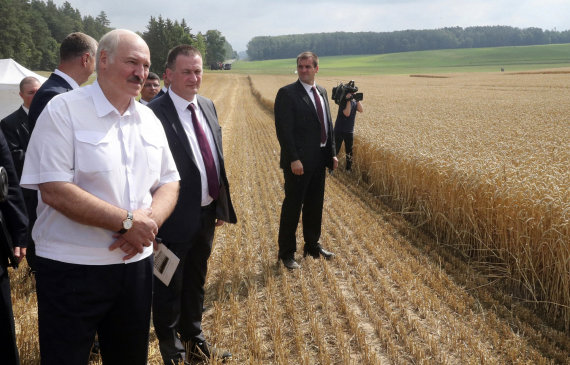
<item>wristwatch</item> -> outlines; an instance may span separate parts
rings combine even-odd
[[[131,211],[127,211],[127,217],[126,219],[122,221],[122,229],[120,229],[118,233],[123,234],[125,233],[132,227],[133,223],[133,214]]]

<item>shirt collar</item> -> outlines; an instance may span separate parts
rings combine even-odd
[[[26,114],[29,114],[29,108],[26,108],[22,103],[22,106],[21,106],[23,110],[24,110]]]
[[[113,112],[120,116],[119,112],[111,103],[106,97],[103,92],[99,85],[97,80],[91,85],[87,86],[83,88],[86,92],[90,94],[93,99],[94,104],[97,115],[100,118],[105,116]],[[134,102],[134,97],[131,98],[129,106],[123,115],[124,116],[136,113],[136,102]]]
[[[169,89],[169,94],[179,114],[186,109],[187,109],[190,103],[194,103],[194,104],[198,110],[197,98],[195,94],[194,99],[189,101],[179,96],[170,88]]]
[[[312,85],[305,83],[299,79],[300,82],[306,90],[308,92],[306,93],[311,93],[312,86],[313,87],[317,88],[316,87],[316,83],[315,83]]]
[[[55,74],[61,77],[70,85],[72,89],[76,89],[80,87],[76,81],[68,75],[58,69],[55,69],[54,74]]]

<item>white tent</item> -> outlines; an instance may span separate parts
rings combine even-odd
[[[12,59],[0,59],[0,120],[13,112],[21,105],[22,101],[19,95],[19,84],[22,79],[27,76],[34,76],[42,83],[48,79],[35,73],[20,65]]]

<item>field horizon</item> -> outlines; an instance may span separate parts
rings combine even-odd
[[[319,57],[320,61],[319,75],[323,76],[348,75],[383,75],[396,74],[475,72],[501,72],[501,67],[505,72],[563,68],[570,67],[570,44],[554,44],[550,45],[522,46],[434,50],[368,55],[328,56]],[[231,72],[253,74],[295,74],[295,58],[259,61],[246,61],[238,60],[232,64]]]

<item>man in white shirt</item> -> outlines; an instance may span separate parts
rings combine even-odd
[[[160,122],[151,111],[135,101],[147,76],[150,63],[150,52],[144,40],[134,33],[126,30],[112,30],[101,39],[97,53],[97,80],[94,84],[54,97],[41,114],[30,141],[21,182],[22,186],[40,190],[41,196],[38,207],[38,217],[33,233],[37,251],[37,285],[40,349],[42,364],[87,364],[91,345],[97,331],[103,363],[120,364],[147,364],[152,288],[153,242],[159,228],[173,210],[178,196],[179,176]]]

